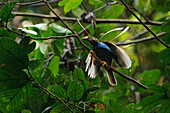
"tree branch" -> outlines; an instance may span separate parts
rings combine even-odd
[[[161,39],[159,39],[153,31],[148,28],[150,27],[147,27],[143,21],[139,19],[139,18],[128,6],[123,0],[121,0],[122,3],[132,15],[134,15],[141,24],[154,36],[161,44],[168,48],[170,47],[170,46],[166,45]]]
[[[68,108],[69,111],[73,113],[73,112],[62,100],[50,92],[37,82],[33,77],[29,69],[28,68],[26,69],[28,73],[30,76],[30,77],[38,87],[44,91],[48,94],[54,97],[55,99],[60,101],[64,106]]]
[[[129,42],[125,42],[123,43],[119,42],[115,44],[118,46],[122,46],[136,43],[140,43],[146,41],[152,40],[156,38],[152,36],[153,37],[147,37],[136,40]],[[166,32],[162,32],[162,33],[157,34],[157,37],[160,37],[166,35]]]
[[[117,23],[132,24],[141,24],[141,22],[129,20],[127,19],[95,19],[96,23]],[[47,15],[41,14],[30,13],[16,12],[11,12],[17,16],[24,16],[33,17],[42,18],[53,19],[60,20],[58,17],[54,16]],[[162,22],[151,21],[147,22],[149,21],[144,21],[142,22],[148,25],[154,25],[161,26],[162,24]],[[78,18],[64,17],[60,17],[62,20],[67,21],[77,22]]]

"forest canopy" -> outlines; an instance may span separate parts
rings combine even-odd
[[[20,112],[25,113],[67,113],[80,112],[91,113],[95,112],[100,113],[144,113],[148,112],[155,113],[169,113],[170,111],[170,24],[170,0],[0,0],[0,88],[0,113],[16,113]],[[104,41],[108,41],[123,49],[131,59],[132,63],[130,68],[125,68],[121,67],[115,68],[108,65],[101,67],[99,72],[95,78],[91,78],[86,71],[86,60],[92,47],[87,41],[81,40],[86,36],[97,38],[100,42]],[[113,86],[109,84],[105,69],[111,70],[117,80],[117,85]],[[95,54],[91,53],[93,58],[97,59],[100,64],[102,63]]]

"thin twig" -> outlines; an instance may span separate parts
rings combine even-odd
[[[86,109],[85,112],[88,110],[93,101],[93,99],[92,99]]]
[[[161,44],[168,48],[170,47],[170,46],[166,45],[162,40],[157,37],[155,33],[151,30],[150,29],[150,28],[146,26],[144,22],[141,20],[140,19],[128,6],[123,0],[121,0],[122,3],[132,15],[134,15],[141,24],[154,36]]]
[[[120,43],[116,43],[117,46],[122,46],[136,43],[140,43],[146,41],[155,39],[155,37],[153,36],[151,37],[147,37],[136,40],[129,42]],[[162,33],[157,34],[157,37],[160,37],[166,35],[166,32],[162,32]]]
[[[72,37],[75,37],[77,35],[68,35],[64,36],[58,36],[54,37],[42,38],[36,38],[30,37],[31,39],[38,40],[43,40],[56,39],[60,39]]]
[[[141,22],[129,20],[127,19],[96,19],[98,18],[95,19],[96,23],[117,23],[132,24],[141,24]],[[11,12],[17,16],[25,16],[32,17],[43,18],[52,19],[59,20],[59,18],[55,16],[46,15],[42,14],[29,13],[17,12]],[[162,22],[151,21],[151,19],[149,22],[145,21],[142,22],[148,25],[154,25],[161,26],[162,24]],[[81,20],[77,18],[65,17],[59,17],[63,20],[66,21],[77,22],[77,20]]]
[[[30,76],[30,77],[38,87],[44,91],[48,94],[54,97],[55,99],[60,101],[64,106],[68,108],[69,111],[73,113],[73,112],[62,100],[50,92],[37,82],[33,77],[29,69],[28,68],[26,69],[28,73]]]
[[[147,30],[143,30],[143,31],[134,36],[130,38],[126,38],[126,39],[119,42],[117,43],[122,43],[128,40],[130,40],[135,39],[140,37],[148,32]]]

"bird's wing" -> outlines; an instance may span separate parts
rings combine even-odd
[[[118,58],[117,57],[118,61],[118,65],[119,64],[123,67],[130,68],[131,67],[131,63],[132,63],[129,57],[122,48],[121,48],[110,42],[104,41],[103,43],[107,45],[112,51],[113,53],[116,52],[116,54]]]

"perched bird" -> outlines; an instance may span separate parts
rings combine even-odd
[[[131,61],[129,57],[125,52],[124,50],[114,44],[113,43],[104,41],[105,42],[99,42],[98,39],[97,39],[93,37],[84,37],[83,40],[86,40],[93,46],[92,49],[89,54],[86,60],[86,67],[85,71],[89,70],[88,71],[88,75],[92,78],[95,78],[97,73],[101,70],[100,69],[101,66],[90,53],[92,52],[92,53],[94,52],[98,58],[100,58],[101,61],[102,59],[102,63],[105,64],[107,63],[109,66],[115,67],[120,66],[118,67],[123,67],[127,68],[131,67]],[[116,79],[111,70],[106,70],[107,75],[108,77],[109,83],[113,86],[117,84],[117,83]]]

